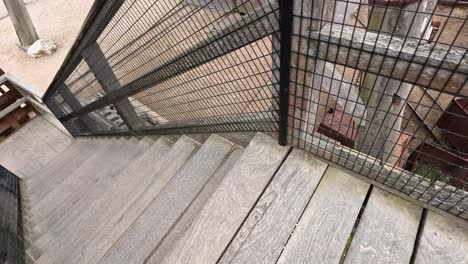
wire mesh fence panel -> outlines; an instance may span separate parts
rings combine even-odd
[[[23,237],[22,214],[21,206],[20,183],[20,179],[15,175],[2,166],[0,164],[0,263],[24,263],[24,244]]]
[[[468,28],[466,24],[468,7],[455,1],[417,0],[406,1],[392,0],[290,0],[122,0],[117,1],[97,1],[86,23],[80,38],[45,96],[45,102],[74,135],[128,134],[201,133],[249,131],[271,132],[281,143],[298,147],[385,185],[406,195],[468,220],[468,90],[466,83],[468,71]]]
[[[96,13],[96,17],[108,15],[107,24],[99,26],[101,32],[92,38],[86,39],[88,31],[84,33],[83,44],[73,69],[59,75],[52,89],[55,93],[72,95],[66,101],[70,107],[58,115],[65,121],[84,115],[116,101],[126,101],[115,105],[117,111],[125,121],[132,132],[144,133],[161,129],[178,127],[189,133],[188,124],[197,124],[205,127],[204,131],[259,131],[272,132],[276,130],[278,106],[277,78],[273,74],[279,67],[272,58],[278,54],[272,47],[273,33],[278,31],[278,3],[263,0],[253,1],[186,1],[174,0],[140,1],[119,1],[120,7],[109,14],[106,2]],[[90,30],[97,22],[91,21]],[[220,126],[224,124],[232,124],[232,126]]]
[[[437,1],[336,0],[332,1],[295,1],[293,27],[290,95],[292,118],[288,128],[289,142],[415,198],[462,217],[468,220],[468,153],[461,142],[468,143],[468,118],[466,105],[468,93],[466,86],[467,66],[467,7],[439,5]]]

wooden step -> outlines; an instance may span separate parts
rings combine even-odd
[[[124,143],[124,139],[117,141],[115,138],[97,148],[90,156],[90,153],[84,153],[84,159],[82,163],[77,163],[76,166],[67,166],[66,160],[62,166],[63,167],[55,172],[61,176],[52,176],[52,178],[59,177],[66,177],[63,181],[51,182],[51,187],[44,183],[44,189],[37,189],[33,192],[30,193],[31,199],[30,198],[31,208],[31,215],[35,218],[36,222],[41,221],[43,217],[48,215],[49,211],[54,209],[62,203],[67,197],[67,193],[59,198],[62,199],[54,199],[60,197],[54,194],[61,191],[63,187],[61,186],[71,185],[71,181],[76,181],[81,172],[84,171],[91,174],[95,165],[94,163],[98,157],[112,149],[114,149]],[[82,160],[78,156],[77,159]]]
[[[42,243],[44,250],[54,251],[57,244],[62,246],[71,239],[76,239],[80,238],[87,240],[100,230],[104,224],[124,206],[131,203],[140,196],[141,192],[146,188],[149,181],[147,179],[152,177],[154,172],[152,164],[157,163],[160,158],[163,157],[170,148],[172,144],[168,139],[161,138],[156,142],[147,138],[140,141],[139,146],[147,144],[150,146],[142,155],[135,158],[117,175],[112,175],[107,179],[101,179],[99,185],[93,186],[93,192],[87,194],[87,200],[82,200],[81,207],[75,204],[74,207],[80,208],[67,213],[59,222],[45,232],[35,246],[35,248],[39,247],[39,243]]]
[[[192,223],[194,219],[198,214],[212,194],[217,188],[224,178],[229,172],[244,153],[244,149],[240,147],[235,147],[228,157],[214,174],[203,188],[203,189],[190,206],[168,233],[164,239],[154,248],[151,254],[144,263],[161,263],[180,238],[184,235]]]
[[[118,240],[141,214],[145,209],[167,184],[180,170],[191,156],[195,153],[199,146],[197,142],[185,136],[181,136],[170,150],[159,162],[152,165],[150,169],[155,172],[154,176],[148,179],[151,180],[145,186],[144,192],[131,204],[123,208],[116,214],[112,217],[108,224],[104,226],[100,232],[99,232],[87,242],[87,247],[73,255],[68,263],[97,263],[104,255]]]
[[[31,178],[44,166],[72,143],[73,139],[64,133],[41,116],[38,116],[32,120],[5,140],[0,145],[0,163],[19,177],[26,179]]]
[[[32,206],[31,214],[35,223],[33,235],[40,235],[44,230],[44,224],[53,226],[53,223],[60,219],[81,197],[85,198],[88,191],[93,190],[90,187],[95,185],[101,179],[101,175],[117,174],[124,165],[122,162],[128,162],[128,157],[125,155],[131,155],[136,149],[138,142],[136,139],[129,140],[121,139],[120,140],[111,142],[97,152],[90,156],[78,169],[71,173],[67,179],[61,183],[43,198],[37,202],[33,201]],[[32,239],[35,240],[37,236]]]
[[[309,154],[303,151],[295,149],[290,154],[263,194],[234,238],[218,263],[222,264],[249,263],[275,263],[279,257],[283,249],[302,214],[313,194],[327,168],[327,164],[316,159]]]
[[[145,180],[136,186],[136,192],[140,193],[140,196],[135,196],[122,204],[118,210],[113,212],[113,215],[96,226],[91,226],[89,230],[83,231],[82,234],[67,237],[68,239],[62,240],[60,244],[54,244],[44,252],[39,252],[40,257],[37,263],[96,263],[130,226],[145,209],[148,205],[173,176],[177,173],[186,161],[198,147],[198,143],[184,136],[174,144],[166,155],[156,162],[151,163],[141,168],[140,174],[144,176]]]
[[[374,187],[351,243],[350,247],[346,254],[345,263],[388,263],[390,259],[394,263],[410,263],[422,214],[422,208],[376,187]]]
[[[233,147],[234,144],[216,135],[212,135],[202,146],[193,157],[175,177],[170,181],[133,224],[114,246],[109,250],[99,263],[143,263],[146,258],[151,254],[153,250],[167,234],[171,228],[187,209],[209,180],[213,174],[221,165]]]
[[[259,132],[246,149],[243,155],[214,192],[203,208],[193,221],[191,226],[177,242],[162,263],[215,263],[219,258],[246,217],[288,153],[289,147],[280,147],[273,138]]]
[[[60,235],[59,229],[60,225],[66,225],[70,220],[77,217],[92,203],[102,194],[105,189],[124,168],[132,161],[138,157],[148,149],[153,142],[142,141],[138,142],[135,138],[134,142],[128,141],[119,148],[114,151],[110,151],[97,159],[94,163],[94,174],[87,171],[80,177],[76,177],[77,181],[72,181],[71,185],[67,185],[61,188],[67,195],[68,201],[55,209],[45,218],[35,225],[33,232],[41,235],[46,233],[51,236],[43,236],[39,239],[33,237],[33,242],[35,247],[44,248],[48,245],[50,240]]]
[[[428,212],[427,216],[418,247],[416,251],[416,255],[414,263],[419,264],[424,264],[429,263],[433,264],[452,263],[462,264],[463,263],[468,263],[468,233],[467,228],[456,223],[444,217],[432,212]]]
[[[77,140],[77,141],[72,148],[68,149],[59,155],[40,171],[39,170],[38,175],[26,183],[30,201],[39,201],[52,190],[62,182],[84,163],[95,152],[106,145],[110,141],[106,140]]]
[[[339,263],[344,250],[369,189],[370,185],[351,176],[342,171],[330,166],[327,170],[313,196],[299,221],[291,237],[285,247],[277,263],[285,264],[294,263]]]

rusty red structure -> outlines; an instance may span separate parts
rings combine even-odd
[[[319,124],[318,132],[341,143],[343,145],[350,148],[354,148],[354,144],[357,133],[357,126],[351,115],[344,112],[341,107],[337,104],[336,109],[329,109],[325,114],[323,122]]]
[[[16,88],[13,84],[7,80],[0,84],[0,113],[4,112],[5,113],[0,119],[0,137],[5,137],[9,135],[18,129],[32,118],[35,114],[39,114],[35,108],[26,100],[20,104],[10,111],[7,111],[7,108],[10,108],[16,103],[24,97]],[[0,77],[6,73],[0,69]]]
[[[468,156],[468,127],[467,123],[468,119],[468,99],[464,98],[460,98],[452,101],[440,119],[437,124],[443,131],[444,135],[457,151],[458,150],[462,156],[463,155]]]
[[[405,169],[414,170],[417,164],[430,164],[441,169],[448,178],[447,183],[453,186],[461,189],[468,190],[468,186],[466,183],[468,180],[468,107],[468,99],[464,98],[455,98],[444,112],[437,123],[437,125],[443,132],[444,136],[451,145],[444,148],[425,141],[416,148],[410,155],[405,165]]]

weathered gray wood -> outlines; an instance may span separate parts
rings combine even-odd
[[[371,194],[354,236],[350,247],[346,255],[345,263],[410,263],[411,258],[422,214],[422,208],[385,191],[374,187]]]
[[[367,107],[366,124],[360,124],[356,140],[356,148],[362,152],[378,158],[390,164],[395,164],[399,157],[393,154],[396,150],[396,145],[401,135],[403,116],[405,112],[406,102],[413,86],[411,84],[365,72],[364,73],[364,78],[360,88],[360,95]],[[379,4],[369,7],[369,16],[366,30],[381,33],[393,34],[399,36],[404,36],[414,40],[418,40],[423,39],[431,22],[431,16],[422,13],[432,13],[436,5],[436,1],[423,0],[412,3],[404,4],[393,8],[388,8],[383,4]],[[398,95],[401,99],[402,103],[394,103],[394,95]]]
[[[444,217],[432,212],[428,212],[423,231],[417,251],[415,261],[416,264],[424,264],[428,263],[435,264],[441,263],[462,264],[468,263],[468,229],[449,220]]]
[[[23,0],[3,0],[3,1],[8,12],[10,18],[14,26],[21,45],[24,46],[29,46],[33,44],[38,38],[36,30],[34,26],[24,3]]]
[[[327,168],[327,164],[314,158],[309,154],[303,151],[295,149],[290,154],[248,217],[234,239],[230,244],[219,263],[275,263],[306,206],[313,194]]]
[[[288,119],[291,125],[290,130],[297,129],[300,131],[314,131],[318,120],[317,114],[319,110],[319,101],[320,95],[323,85],[323,80],[325,65],[325,61],[318,61],[311,57],[304,54],[296,53],[291,54],[290,84],[289,101],[295,103],[290,105],[290,112],[296,114]],[[292,50],[303,50],[309,48],[309,43],[301,40],[301,35],[308,35],[310,30],[319,30],[320,26],[320,20],[332,17],[332,12],[325,7],[330,3],[333,5],[333,1],[314,0],[305,2],[299,1],[294,2],[293,15],[297,18],[293,20],[293,32],[296,32],[292,36],[291,44]],[[299,140],[304,140],[305,134],[300,132],[296,137],[291,137],[288,141],[293,144],[298,144]],[[296,17],[306,17],[310,15],[313,19],[310,25],[306,24],[301,20]],[[289,134],[293,135],[295,131],[290,131]]]
[[[52,227],[45,235],[50,234],[53,228],[54,239],[55,243],[47,244],[46,252],[41,255],[40,260],[46,259],[50,263],[70,263],[68,259],[75,257],[77,252],[73,249],[78,248],[111,224],[110,220],[117,214],[119,214],[134,203],[142,194],[146,190],[153,180],[154,174],[158,172],[161,168],[161,164],[159,160],[165,153],[169,149],[170,145],[161,138],[155,143],[151,140],[144,138],[144,140],[153,142],[150,148],[142,155],[129,164],[119,175],[112,177],[111,181],[104,184],[101,188],[100,195],[89,201],[87,207],[80,209],[79,215],[74,215],[72,211],[61,221]],[[98,185],[93,189],[99,189]],[[154,165],[159,165],[159,167],[154,167]]]
[[[278,261],[279,264],[300,263],[338,263],[346,244],[369,188],[369,184],[363,182],[333,167],[329,167],[327,170],[296,228]]]
[[[31,232],[31,239],[35,242],[39,240],[46,231],[52,231],[55,224],[72,212],[76,212],[80,206],[77,205],[83,206],[83,200],[92,198],[87,196],[99,187],[101,177],[104,179],[116,174],[129,161],[126,159],[131,159],[135,153],[141,150],[136,139],[125,140],[121,139],[118,141],[114,141],[107,144],[92,155],[77,169],[68,174],[69,176],[61,182],[40,200],[33,202],[31,213],[34,217],[35,225]],[[46,239],[42,239],[41,242],[46,242]],[[94,185],[97,188],[89,188]],[[74,207],[69,206],[74,203]],[[40,243],[37,243],[38,249]],[[125,152],[128,156],[124,155]]]
[[[0,163],[18,176],[25,178],[31,178],[45,165],[59,154],[63,150],[71,144],[72,138],[65,135],[58,129],[47,121],[42,116],[37,116],[16,132],[2,142],[0,148]]]
[[[90,155],[107,142],[107,139],[100,142],[93,140],[77,140],[72,147],[59,155],[43,169],[39,171],[37,176],[31,178],[30,182],[28,182],[28,189],[30,192],[30,198],[35,201],[39,200],[68,176],[73,171],[79,167],[84,161],[88,159]]]
[[[245,151],[243,148],[235,148],[229,156],[223,163],[221,167],[217,170],[204,187],[201,193],[197,197],[180,219],[175,226],[171,229],[169,233],[155,248],[152,255],[148,257],[145,263],[152,264],[157,264],[161,263],[180,238],[184,235],[192,223],[193,219],[197,216],[200,211],[224,178],[229,172]]]
[[[429,179],[417,174],[388,165],[380,165],[380,162],[373,157],[335,143],[328,138],[316,134],[309,136],[304,148],[309,150],[322,158],[331,161],[342,166],[347,169],[356,172],[355,176],[376,184],[381,184],[382,188],[388,187],[387,191],[395,191],[398,195],[412,199],[421,206],[434,210],[441,209],[439,213],[446,213],[442,210],[447,210],[463,219],[468,220],[468,192],[456,188],[439,181],[433,182]],[[453,215],[447,214],[447,217],[453,217],[455,221],[459,221]]]
[[[78,246],[74,248],[68,248],[67,252],[70,256],[67,263],[97,263],[106,253],[119,239],[142,213],[145,209],[167,184],[178,172],[192,155],[199,145],[197,142],[183,135],[172,147],[168,153],[160,160],[147,168],[155,172],[154,176],[148,178],[149,182],[141,186],[144,190],[142,194],[135,200],[122,207],[120,211],[108,219],[107,223],[93,236],[89,237],[85,247]]]
[[[216,135],[212,135],[202,146],[193,157],[179,173],[175,176],[170,181],[133,224],[130,228],[99,262],[102,264],[107,263],[111,264],[116,263],[141,263],[151,254],[153,249],[165,237],[167,233],[183,214],[187,209],[216,170],[231,151],[234,144]]]
[[[98,80],[103,90],[107,93],[119,90],[121,88],[120,83],[108,61],[100,47],[97,43],[93,43],[83,51],[82,55],[85,61],[97,80]],[[128,128],[135,130],[141,128],[143,125],[128,97],[126,97],[119,101],[114,103],[114,105],[117,111],[126,124]]]
[[[64,100],[73,111],[76,111],[82,108],[81,104],[72,92],[71,92],[69,87],[65,85],[63,85],[61,89],[59,91],[60,94]],[[82,129],[89,130],[96,130],[98,126],[94,120],[92,119],[87,115],[83,115],[78,118],[79,122],[78,123],[78,127],[73,127],[73,131],[70,131],[71,133],[76,132]]]
[[[103,147],[100,148],[86,159],[86,161],[79,165],[79,167],[73,171],[69,171],[69,176],[63,181],[62,181],[43,197],[39,200],[33,201],[33,206],[31,213],[34,215],[37,222],[48,216],[51,211],[64,202],[67,201],[68,196],[73,194],[69,191],[78,188],[78,182],[84,181],[80,177],[81,174],[84,178],[87,174],[91,174],[94,169],[95,174],[99,172],[103,169],[96,166],[96,164],[98,157],[103,157],[104,154],[110,151],[115,151],[122,147],[124,141],[122,138],[119,143],[114,139]],[[66,186],[70,186],[68,191]]]
[[[100,164],[94,163],[96,173],[92,173],[79,175],[75,175],[75,181],[71,181],[72,187],[68,184],[60,186],[61,194],[66,193],[61,197],[66,197],[65,202],[61,204],[53,210],[48,210],[49,213],[46,218],[42,218],[34,227],[33,232],[39,235],[32,237],[34,245],[30,252],[35,252],[47,248],[53,248],[57,243],[61,243],[63,238],[67,236],[66,230],[65,233],[62,227],[72,223],[81,215],[101,196],[119,174],[122,171],[126,168],[129,163],[147,150],[150,146],[147,142],[143,141],[132,143],[130,139],[128,143],[123,145],[110,153],[102,153],[105,158],[99,158],[97,162],[100,160],[106,163],[106,166]],[[55,251],[56,257],[60,256],[59,251]],[[43,214],[46,210],[41,211]]]
[[[275,140],[264,134],[259,133],[255,136],[243,155],[236,165],[229,173],[208,201],[185,234],[178,242],[162,263],[215,263],[221,255],[251,209],[287,153],[288,148],[279,146]]]
[[[303,50],[299,53],[312,55],[318,59],[365,71],[387,77],[418,85],[427,88],[455,95],[459,93],[464,96],[468,96],[468,87],[465,82],[468,72],[468,56],[465,49],[455,47],[448,49],[440,44],[436,44],[409,38],[407,39],[383,33],[367,32],[363,29],[346,26],[326,24],[320,32],[311,33],[311,41],[309,50]]]

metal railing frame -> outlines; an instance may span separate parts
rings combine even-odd
[[[74,136],[101,135],[134,135],[157,134],[206,133],[241,131],[256,131],[271,132],[281,145],[292,145],[313,153],[320,157],[369,179],[381,183],[394,191],[424,204],[468,221],[468,204],[466,192],[441,182],[426,182],[424,177],[395,167],[371,156],[341,145],[310,130],[311,122],[316,122],[319,114],[309,109],[320,106],[320,93],[318,99],[314,95],[327,77],[324,72],[328,62],[333,64],[332,75],[337,72],[336,65],[375,74],[381,77],[421,86],[426,89],[465,98],[468,94],[466,82],[468,74],[466,48],[422,42],[422,38],[414,38],[391,33],[374,32],[354,26],[335,23],[324,16],[331,4],[335,9],[338,2],[346,3],[346,10],[350,1],[341,0],[331,1],[315,0],[305,3],[301,0],[267,0],[265,5],[258,7],[240,19],[219,28],[205,39],[184,50],[170,60],[142,76],[122,86],[111,87],[118,83],[110,61],[115,54],[106,54],[96,43],[126,0],[113,1],[96,1],[76,42],[43,98],[44,102]],[[203,65],[258,41],[266,37],[273,37],[272,52],[266,56],[272,56],[272,85],[271,111],[260,112],[250,111],[235,114],[215,115],[187,120],[162,122],[150,127],[143,127],[131,106],[132,96]],[[81,76],[93,73],[97,82],[105,92],[103,96],[83,106],[66,86],[66,82],[83,59],[88,61],[87,56],[93,59],[89,70]],[[121,118],[125,129],[94,131],[91,114],[106,107],[114,109]],[[66,112],[53,97],[60,95],[71,110]],[[339,81],[340,87],[345,85],[342,75],[337,81],[332,76],[330,82]],[[306,83],[310,72],[314,77],[311,85]],[[348,102],[351,96],[349,91],[344,101]],[[305,88],[310,89],[310,94],[305,95]],[[353,116],[359,102],[353,102],[356,106],[353,111]],[[386,9],[399,8],[386,5]],[[79,78],[68,84],[73,86]],[[310,12],[310,16],[304,17],[305,12]],[[225,105],[235,105],[232,101]]]

